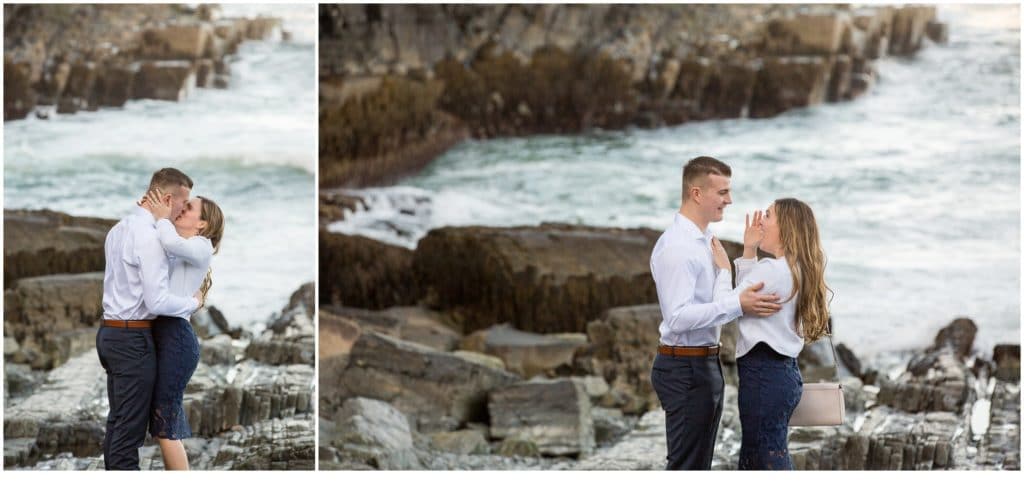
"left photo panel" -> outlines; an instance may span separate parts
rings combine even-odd
[[[316,76],[317,5],[134,5],[4,4],[4,64],[3,189],[4,218],[3,315],[4,357],[3,444],[5,470],[313,470],[315,466],[315,336],[317,111]]]

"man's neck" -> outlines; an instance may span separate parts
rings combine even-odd
[[[680,208],[678,212],[695,224],[702,233],[706,232],[709,222],[706,220],[701,218],[696,210],[683,204]]]

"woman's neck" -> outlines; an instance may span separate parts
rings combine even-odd
[[[176,230],[179,235],[180,236],[187,239],[195,236],[198,234],[198,230],[194,229],[188,229],[176,227]]]

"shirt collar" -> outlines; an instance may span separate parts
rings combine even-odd
[[[703,232],[699,229],[697,225],[688,218],[677,212],[675,215],[675,223],[680,226],[685,235],[694,239],[711,239],[713,235],[709,228]]]
[[[137,205],[134,210],[133,214],[139,217],[144,220],[144,222],[151,225],[155,225],[156,221],[151,212],[141,206]]]

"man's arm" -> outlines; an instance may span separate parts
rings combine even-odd
[[[695,303],[696,280],[700,272],[699,266],[684,255],[683,251],[676,247],[669,247],[652,260],[652,264],[658,271],[659,280],[657,290],[664,320],[670,332],[677,333],[720,325],[739,317],[742,312],[737,294],[727,294],[710,303]]]
[[[143,300],[146,307],[152,314],[167,316],[181,316],[189,314],[196,310],[199,305],[197,298],[172,295],[169,291],[169,270],[165,254],[156,237],[155,230],[140,230],[136,229],[136,253],[143,289]]]

